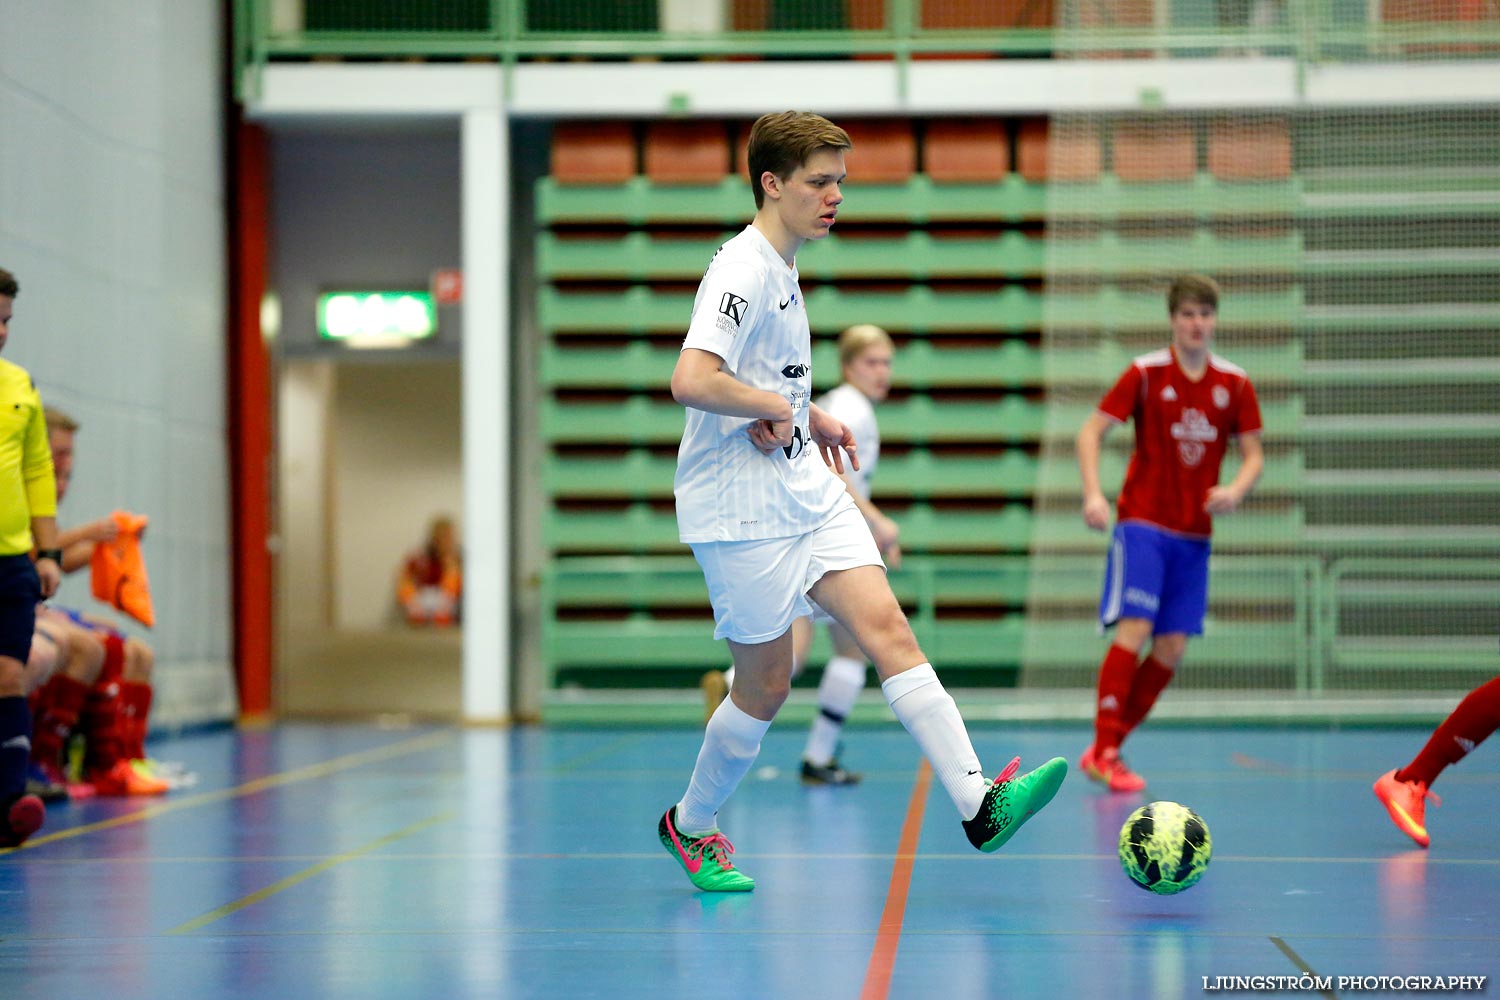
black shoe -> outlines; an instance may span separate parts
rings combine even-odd
[[[835,759],[826,765],[815,765],[805,760],[801,763],[801,776],[804,784],[838,785],[852,785],[860,783],[861,775],[847,771]]]

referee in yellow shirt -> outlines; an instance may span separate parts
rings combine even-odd
[[[37,796],[25,794],[25,782],[31,747],[31,716],[24,689],[24,667],[30,652],[37,603],[55,593],[61,575],[56,522],[56,488],[41,399],[27,371],[0,358],[0,848],[16,847],[43,825],[44,808]],[[11,272],[0,267],[0,352],[7,342],[18,284]]]

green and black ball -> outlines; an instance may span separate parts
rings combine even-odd
[[[1212,843],[1207,824],[1192,810],[1176,802],[1156,801],[1137,808],[1125,821],[1119,836],[1119,857],[1124,871],[1133,883],[1148,891],[1159,894],[1174,894],[1190,888],[1201,879],[1210,861]]]

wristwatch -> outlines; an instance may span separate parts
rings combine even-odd
[[[39,561],[45,559],[49,559],[55,562],[60,568],[63,560],[63,550],[59,548],[52,548],[50,549],[38,549],[36,559]]]

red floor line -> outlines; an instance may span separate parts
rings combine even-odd
[[[860,1000],[886,1000],[899,943],[914,862],[933,771],[924,757],[920,763],[902,830],[875,942],[867,968]]]

